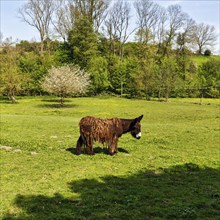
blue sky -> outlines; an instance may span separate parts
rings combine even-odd
[[[214,49],[215,53],[220,54],[220,0],[158,0],[154,1],[161,5],[165,7],[171,4],[179,4],[184,12],[188,13],[190,17],[194,19],[198,23],[202,22],[210,25],[214,25],[218,34],[218,45],[216,45]],[[11,37],[15,40],[39,40],[39,35],[37,31],[32,27],[21,21],[18,17],[18,10],[25,2],[25,0],[0,0],[1,22],[0,29],[4,39],[7,37]],[[133,0],[128,1],[132,3]]]

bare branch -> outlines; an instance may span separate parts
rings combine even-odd
[[[20,19],[29,25],[37,29],[40,35],[41,45],[41,54],[43,51],[43,41],[47,38],[49,37],[49,30],[51,22],[53,10],[54,10],[53,0],[30,0],[22,6],[19,10],[18,12]]]
[[[139,0],[134,3],[135,10],[136,9],[138,20],[137,22],[138,26],[138,32],[139,42],[140,42],[147,44],[152,38],[153,40],[153,35],[155,35],[155,31],[156,25],[159,19],[159,5],[156,4],[149,0]]]
[[[201,23],[195,26],[195,27],[193,36],[196,43],[198,47],[198,53],[201,54],[204,48],[204,47],[209,46],[213,46],[215,43],[217,39],[217,36],[215,32],[215,27],[207,24]]]

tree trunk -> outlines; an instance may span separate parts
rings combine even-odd
[[[11,102],[14,103],[16,103],[15,94],[16,90],[15,85],[9,93]]]
[[[202,104],[203,97],[204,95],[203,96],[204,92],[203,87],[201,90],[200,103],[201,106]]]
[[[199,45],[199,47],[198,54],[201,55],[202,55],[202,46]]]
[[[120,78],[121,84],[121,97],[123,94],[123,84],[122,73]]]
[[[167,90],[165,96],[165,101],[168,102],[169,94],[169,92]]]
[[[64,106],[64,95],[62,93],[60,96],[60,106]]]
[[[161,89],[159,87],[158,96],[158,101],[161,101]]]
[[[9,93],[8,96],[9,99],[13,104],[16,103],[16,100],[13,93]]]
[[[63,95],[61,95],[60,100],[60,106],[64,106],[64,99]]]
[[[44,47],[44,43],[43,36],[41,36],[40,49],[40,55],[43,56]]]
[[[121,80],[121,96],[123,96],[123,82]]]

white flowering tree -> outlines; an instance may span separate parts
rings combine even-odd
[[[67,66],[56,67],[52,67],[49,71],[48,75],[46,76],[44,81],[42,84],[43,89],[50,93],[54,94],[60,97],[60,104],[63,105],[64,103],[64,97],[67,95],[72,95],[81,94],[85,93],[87,89],[90,82],[89,75],[85,71],[80,69],[78,66],[70,65],[65,65]]]

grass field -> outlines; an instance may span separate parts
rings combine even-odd
[[[191,59],[191,60],[197,64],[197,66],[199,66],[208,61],[211,59],[214,59],[219,61],[220,60],[220,56],[214,55],[208,56],[194,55],[196,56],[192,56]]]
[[[163,102],[102,97],[92,98],[79,98],[67,99],[65,107],[59,108],[55,98],[47,97],[37,97],[33,98],[20,98],[18,104],[9,104],[2,98],[1,103],[1,167],[1,212],[0,219],[112,219],[216,219],[220,218],[220,153],[219,148],[220,144],[219,125],[220,121],[219,100],[204,100],[202,105],[198,105],[199,100],[193,99],[174,99],[167,103]],[[88,115],[93,115],[99,117],[109,117],[134,118],[144,113],[142,124],[142,138],[138,140],[133,139],[130,134],[123,135],[119,142],[119,153],[114,156],[107,155],[105,150],[99,143],[94,146],[96,154],[92,156],[84,154],[78,156],[74,154],[74,148],[79,134],[78,123],[81,117]]]

